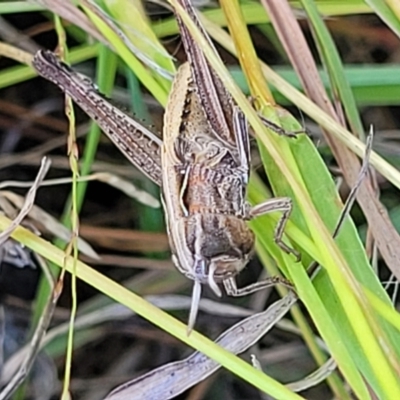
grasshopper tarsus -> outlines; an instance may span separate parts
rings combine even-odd
[[[301,261],[301,253],[287,245],[284,241],[280,239],[275,236],[274,239],[275,243],[286,253],[288,254],[292,254],[295,258],[297,263]]]
[[[283,128],[279,125],[271,121],[263,115],[262,116],[261,112],[257,111],[257,113],[260,119],[264,125],[265,126],[274,132],[281,136],[285,136],[289,138],[297,138],[298,135],[303,133],[308,134],[307,128],[302,129],[294,131],[288,131]],[[249,95],[248,99],[254,109],[257,110],[256,101],[257,99]]]
[[[304,129],[293,131],[288,131],[283,128],[280,126],[272,122],[265,117],[259,114],[258,115],[261,120],[265,126],[274,132],[281,136],[284,136],[290,138],[296,139],[299,134],[303,134],[307,132],[306,128]]]

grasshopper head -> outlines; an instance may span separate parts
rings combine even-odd
[[[220,215],[198,215],[175,223],[174,229],[171,230],[170,240],[174,263],[183,274],[194,281],[193,295],[189,320],[188,333],[192,329],[197,315],[201,294],[201,285],[206,283],[219,298],[222,294],[218,284],[236,275],[244,268],[251,256],[254,245],[254,235],[245,222],[232,216]]]
[[[201,295],[202,284],[207,284],[218,297],[222,297],[222,293],[217,283],[236,275],[247,263],[249,256],[238,258],[239,257],[233,258],[222,254],[214,259],[208,260],[198,257],[195,258],[192,271],[185,274],[190,278],[193,279],[194,283],[192,295],[192,300],[187,330],[188,336],[194,327],[194,326],[198,312]]]

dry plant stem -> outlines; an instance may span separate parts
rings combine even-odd
[[[104,37],[88,18],[84,12],[83,12],[70,1],[60,0],[33,0],[33,2],[41,5],[47,10],[49,10],[55,14],[69,21],[83,29],[83,31],[87,33],[104,44],[109,45]]]
[[[30,36],[23,34],[4,18],[0,16],[0,35],[4,41],[9,43],[14,44],[18,43],[18,47],[26,51],[34,53],[40,49],[39,45],[35,43],[33,39],[30,38]]]
[[[160,203],[156,198],[146,192],[139,189],[129,181],[123,179],[117,176],[107,172],[99,172],[88,175],[82,176],[77,179],[77,182],[87,182],[95,180],[106,183],[120,190],[130,197],[136,199],[140,202],[153,208],[160,208]],[[30,187],[34,182],[8,181],[4,181],[0,183],[0,191],[8,187],[14,187],[23,188]],[[67,178],[49,179],[41,182],[41,187],[68,184],[72,182],[72,178],[66,177]]]
[[[353,205],[357,197],[358,192],[364,179],[369,171],[369,163],[370,157],[372,150],[373,138],[374,136],[372,126],[366,142],[366,148],[365,157],[363,158],[362,165],[357,178],[355,185],[351,190],[346,200],[343,208],[341,212],[336,226],[332,234],[333,239],[337,237],[344,222],[346,218],[348,218]],[[318,266],[317,262],[312,262],[307,269],[308,273],[311,275],[315,274]]]
[[[334,372],[337,367],[335,362],[333,358],[329,358],[324,364],[315,371],[310,374],[301,380],[299,381],[287,384],[287,387],[296,392],[300,392],[314,387],[325,380],[327,378]]]
[[[308,96],[334,119],[340,122],[334,109],[328,98],[313,59],[298,23],[287,1],[277,0],[261,0],[266,8],[281,41],[303,85]],[[377,198],[374,190],[369,180],[363,180],[358,192],[357,199],[366,217],[370,228],[383,258],[394,275],[400,280],[400,237],[390,221],[387,211]],[[337,139],[324,130],[324,135],[342,171],[348,185],[352,188],[356,185],[360,164],[356,156]]]
[[[12,224],[4,231],[0,235],[0,246],[10,237],[12,233],[18,225],[20,225],[24,218],[28,215],[34,204],[36,193],[48,170],[50,166],[50,160],[45,157],[42,160],[40,169],[32,186],[29,190],[24,202],[18,215],[14,220]]]
[[[340,216],[339,220],[335,229],[332,235],[333,238],[336,238],[344,221],[345,218],[347,218],[356,199],[357,195],[362,183],[368,172],[369,168],[369,161],[372,149],[373,139],[374,136],[373,127],[371,127],[370,132],[367,138],[366,145],[366,150],[362,165],[355,184],[352,188],[347,198]]]
[[[71,240],[71,232],[55,218],[39,207],[33,204],[27,216],[31,222],[39,227],[41,231],[55,236],[65,241]],[[12,208],[12,212],[7,212],[7,215],[12,215],[14,210],[23,208],[23,198],[11,191],[0,191],[0,204],[3,209],[7,205]],[[81,238],[78,238],[78,247],[80,251],[90,257],[97,259],[98,257],[96,253],[88,243]]]
[[[30,65],[31,64],[32,56],[31,54],[23,50],[19,49],[14,46],[10,45],[9,44],[0,42],[0,54],[20,62],[21,63]]]

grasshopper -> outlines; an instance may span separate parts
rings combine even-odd
[[[276,226],[275,241],[285,252],[294,254],[298,259],[298,253],[282,241],[284,228],[292,209],[291,198],[273,198],[252,208],[245,200],[250,171],[250,151],[248,127],[244,116],[208,62],[178,15],[177,19],[188,61],[181,66],[175,76],[164,117],[163,140],[133,119],[121,112],[99,93],[90,81],[63,64],[50,51],[38,51],[33,60],[33,66],[40,75],[56,84],[76,102],[103,130],[128,159],[146,175],[162,188],[162,198],[173,262],[179,271],[194,282],[192,301],[188,325],[188,334],[192,329],[196,319],[201,293],[202,284],[207,284],[218,297],[223,294],[218,284],[222,283],[227,294],[233,296],[243,296],[275,284],[279,282],[290,285],[282,279],[270,278],[242,288],[237,287],[235,277],[245,266],[253,253],[255,236],[247,224],[248,220],[270,212],[281,211],[283,215]],[[189,0],[179,0],[180,3],[212,46],[211,41],[202,27]]]

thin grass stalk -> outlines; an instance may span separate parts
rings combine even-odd
[[[71,378],[72,359],[74,332],[74,322],[76,317],[77,307],[76,276],[76,264],[78,257],[77,239],[79,236],[79,213],[77,203],[77,191],[79,172],[78,160],[79,156],[76,140],[75,123],[75,117],[72,99],[66,96],[65,109],[65,113],[69,122],[68,147],[68,154],[72,177],[71,193],[72,204],[68,212],[68,217],[71,223],[72,233],[71,239],[65,250],[65,254],[69,256],[73,253],[73,264],[71,274],[71,310],[70,314],[66,354],[63,385],[61,397],[62,400],[67,400],[70,398],[69,389]],[[66,45],[66,34],[59,17],[55,16],[55,27],[58,38],[58,48],[62,59],[68,59],[68,49]],[[65,270],[64,266],[59,277],[62,285]]]

